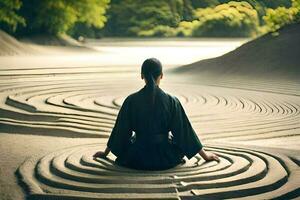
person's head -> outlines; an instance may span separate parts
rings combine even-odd
[[[154,87],[155,85],[159,85],[160,81],[162,78],[163,77],[162,66],[161,62],[158,59],[154,58],[147,58],[143,63],[141,69],[141,78],[145,80],[146,85],[150,87]]]
[[[162,69],[162,65],[160,61],[158,59],[154,58],[147,58],[143,63],[141,69],[141,78],[145,80],[147,90],[149,93],[151,97],[152,106],[154,103],[155,99],[155,95],[156,89],[159,84],[161,79],[163,76]]]

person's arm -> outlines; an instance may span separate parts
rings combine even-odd
[[[199,152],[200,155],[204,160],[209,161],[218,161],[218,162],[220,161],[219,157],[215,154],[213,153],[207,152],[202,148]]]
[[[173,136],[173,141],[176,145],[187,158],[190,159],[198,153],[202,148],[202,144],[192,126],[185,112],[183,107],[178,99],[179,98],[174,97],[173,99],[172,97],[172,106],[171,113],[170,130],[174,137]]]
[[[189,159],[196,155],[198,152],[202,158],[207,161],[219,161],[219,159],[217,155],[213,153],[207,152],[205,151],[201,142],[193,128],[185,112],[183,107],[178,99],[175,96],[173,106],[174,109],[172,114],[173,118],[171,122],[171,131],[174,136],[174,140],[175,142],[186,156]]]
[[[107,156],[110,152],[109,146],[108,148],[107,146],[104,152],[103,151],[99,151],[94,154],[93,157],[95,158],[99,157],[100,158],[106,158]]]
[[[129,117],[129,101],[128,97],[127,97],[121,107],[116,120],[115,124],[113,128],[110,136],[108,140],[106,149],[104,151],[100,151],[96,152],[93,156],[94,158],[98,157],[102,158],[106,158],[109,153],[111,152],[117,157],[121,155],[128,144],[129,143],[129,139],[131,136]]]

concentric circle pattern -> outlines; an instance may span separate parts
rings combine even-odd
[[[181,75],[171,75],[159,86],[167,92],[179,98],[194,128],[205,145],[212,144],[206,148],[217,153],[221,158],[220,162],[204,162],[197,156],[183,165],[169,170],[152,172],[132,170],[116,166],[111,160],[92,160],[92,154],[99,149],[99,144],[84,145],[58,151],[39,158],[31,158],[25,161],[18,170],[20,179],[27,186],[29,197],[33,199],[222,199],[227,198],[250,199],[268,199],[273,198],[286,199],[299,197],[299,166],[290,157],[269,151],[260,152],[249,147],[238,148],[238,144],[247,141],[289,137],[299,139],[300,117],[300,108],[299,85],[286,83],[279,86],[271,83],[249,85],[241,81],[225,80],[220,84],[205,81],[201,84],[181,80]],[[125,97],[143,87],[143,81],[139,81],[139,72],[132,69],[96,67],[82,67],[84,68],[20,69],[1,70],[0,91],[0,132],[67,137],[108,138],[121,105]]]
[[[294,171],[298,166],[286,157],[281,155],[277,155],[245,149],[228,147],[207,147],[208,150],[212,150],[220,156],[220,162],[205,162],[197,156],[188,161],[184,164],[172,169],[161,171],[139,171],[116,166],[111,159],[106,160],[102,159],[93,160],[92,154],[99,149],[99,144],[90,144],[92,145],[79,146],[58,151],[47,155],[39,159],[32,158],[24,163],[19,170],[23,180],[29,187],[32,199],[57,199],[61,197],[68,199],[187,199],[220,199],[229,198],[256,199],[277,198],[282,199],[294,197],[299,194],[298,182],[299,174],[294,174]]]
[[[2,87],[2,100],[0,124],[2,130],[21,133],[41,134],[69,137],[108,137],[112,128],[119,109],[125,97],[143,87],[132,74],[125,77],[120,75],[112,75],[108,79],[106,75],[91,76],[72,76],[67,79],[60,77],[44,77],[42,81],[37,81],[33,78],[23,78],[24,82],[8,87]],[[203,139],[212,139],[245,140],[280,137],[299,134],[300,122],[299,108],[300,104],[299,96],[265,92],[202,85],[178,83],[174,81],[167,81],[160,86],[166,91],[180,99],[196,130]]]

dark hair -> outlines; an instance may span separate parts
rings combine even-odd
[[[147,58],[143,63],[141,68],[141,72],[144,77],[146,80],[146,87],[148,92],[149,92],[152,102],[152,104],[154,104],[156,91],[157,86],[155,82],[160,75],[162,74],[162,65],[160,61],[158,59],[154,58]]]

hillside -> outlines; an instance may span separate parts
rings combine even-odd
[[[24,54],[33,53],[36,51],[29,47],[28,45],[18,41],[18,40],[1,30],[0,31],[0,56],[15,55]]]
[[[219,75],[225,76],[229,75],[258,76],[265,76],[278,77],[292,79],[300,79],[300,24],[294,24],[284,28],[279,31],[279,36],[272,36],[271,34],[267,34],[261,37],[251,41],[224,55],[216,58],[203,60],[175,69],[176,72],[188,73],[196,75],[199,75],[199,73]]]
[[[0,31],[0,56],[26,55],[39,54],[59,54],[63,51],[65,54],[66,52],[73,53],[82,53],[82,51],[87,52],[96,52],[95,50],[87,46],[82,44],[74,39],[66,35],[58,36],[43,35],[39,35],[23,38],[18,40],[12,36],[1,30]]]
[[[81,43],[71,37],[67,35],[54,36],[52,35],[33,35],[29,37],[20,38],[22,42],[31,43],[39,45],[56,46],[76,47],[84,47]]]

